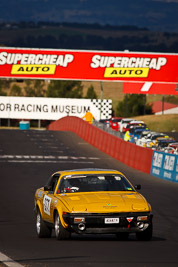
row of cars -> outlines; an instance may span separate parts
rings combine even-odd
[[[178,154],[178,142],[175,141],[175,139],[163,133],[151,131],[144,122],[129,118],[125,118],[115,117],[111,119],[104,122],[109,127],[116,131],[120,132],[122,138],[123,138],[127,141],[134,143],[139,146],[145,147],[164,152],[174,154]]]
[[[135,119],[119,117],[113,117],[113,118],[105,120],[102,121],[109,127],[116,131],[118,131],[122,133],[124,133],[132,128],[132,126],[144,126],[146,129],[146,124],[142,121],[135,120]]]
[[[145,147],[151,148],[155,150],[167,153],[174,154],[178,154],[178,142],[173,138],[163,133],[156,132],[150,131],[146,131],[148,132],[143,131],[140,136],[136,141],[135,143],[140,146]]]

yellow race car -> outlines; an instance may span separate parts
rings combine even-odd
[[[122,173],[116,170],[100,169],[80,169],[76,170],[72,170],[60,171],[53,174],[48,181],[47,185],[36,190],[35,197],[36,228],[38,237],[51,237],[53,227],[57,239],[68,239],[73,232],[80,234],[115,234],[120,239],[127,239],[130,233],[136,233],[137,240],[150,240],[152,237],[152,211],[150,205],[143,196],[136,191],[141,188],[140,184],[134,187]]]

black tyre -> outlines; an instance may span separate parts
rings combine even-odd
[[[140,232],[136,233],[137,240],[142,241],[148,241],[152,239],[153,227],[152,222],[148,227],[147,229],[142,232]]]
[[[39,238],[46,238],[51,237],[52,232],[52,228],[48,227],[44,221],[43,220],[40,213],[39,209],[38,208],[36,215],[36,228],[37,234]]]
[[[127,240],[128,240],[129,234],[130,233],[125,232],[121,232],[116,234],[117,239],[122,241]]]
[[[59,240],[63,240],[68,239],[70,238],[71,234],[68,230],[63,227],[61,223],[60,218],[57,212],[56,212],[55,216],[55,220],[54,225],[56,238]]]

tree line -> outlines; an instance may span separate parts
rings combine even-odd
[[[85,96],[83,94],[83,86],[81,81],[69,81],[53,80],[49,81],[47,88],[46,87],[46,82],[43,80],[35,80],[29,79],[22,81],[24,80],[13,80],[1,79],[0,82],[0,96],[15,96],[36,97],[40,97],[73,98],[78,98],[97,99],[97,95],[94,89],[93,85],[90,85]],[[23,86],[19,86],[18,83],[23,82]],[[8,90],[8,95],[7,93]]]
[[[178,43],[177,39],[169,43],[164,41],[154,42],[150,37],[145,35],[136,37],[130,36],[125,35],[121,37],[104,37],[97,35],[86,35],[84,36],[80,34],[76,34],[72,36],[64,33],[56,37],[52,35],[41,36],[41,35],[36,37],[32,35],[24,36],[17,37],[17,38],[6,41],[5,45],[12,47],[23,47],[34,48],[38,47],[60,49],[76,49],[101,50],[122,51],[126,49],[131,51],[150,52],[159,52],[178,53]]]
[[[135,26],[124,26],[102,25],[96,23],[92,24],[78,23],[65,23],[43,22],[22,22],[16,23],[8,23],[8,29],[7,27],[7,23],[0,23],[0,45],[4,46],[15,47],[42,48],[65,49],[77,49],[100,50],[121,51],[125,50],[145,52],[159,52],[178,53],[178,33],[158,32],[152,32],[145,28],[139,28]],[[10,35],[6,35],[8,31]]]

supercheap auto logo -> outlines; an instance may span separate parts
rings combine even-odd
[[[37,54],[29,53],[31,54],[25,53],[15,53],[1,52],[0,55],[0,65],[4,65],[7,64],[12,65],[11,74],[17,75],[17,74],[21,75],[22,74],[42,74],[46,75],[46,74],[50,75],[55,74],[56,67],[59,66],[67,68],[68,64],[72,62],[74,58],[74,56],[70,54],[61,55],[49,54]]]
[[[164,57],[153,58],[145,57],[122,57],[106,56],[96,55],[92,57],[91,69],[92,68],[105,68],[104,77],[107,78],[115,78],[119,77],[126,78],[144,78],[148,77],[149,73],[150,70],[153,69],[158,71],[167,63],[167,59]]]

